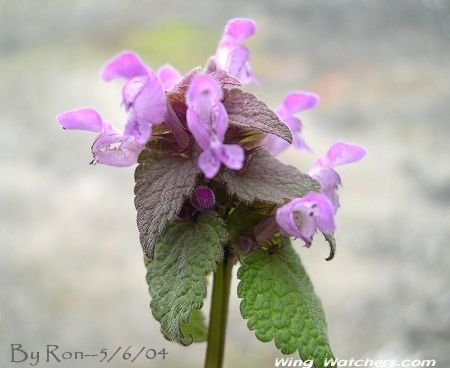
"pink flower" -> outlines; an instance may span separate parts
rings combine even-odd
[[[285,98],[282,104],[275,109],[278,116],[290,129],[293,137],[293,141],[292,145],[297,149],[312,152],[311,148],[305,143],[301,134],[303,125],[300,119],[294,116],[294,114],[313,108],[318,104],[320,98],[316,94],[308,92],[298,92],[290,92]],[[277,155],[289,147],[291,145],[284,140],[274,135],[268,135],[264,140],[263,144],[268,151],[273,155]]]
[[[308,248],[311,244],[313,237],[318,228],[321,232],[329,233],[335,230],[334,214],[332,204],[325,195],[314,193],[310,193],[304,197],[295,199],[278,209],[276,213],[276,220],[283,232],[287,235],[301,238]]]
[[[186,96],[186,100],[188,107],[186,115],[188,128],[194,137],[197,143],[203,151],[200,155],[198,163],[200,168],[207,178],[213,178],[218,172],[222,163],[230,169],[238,170],[242,168],[244,159],[244,150],[238,145],[223,144],[225,133],[228,127],[228,116],[224,106],[221,102],[222,94],[222,90],[218,84],[211,76],[204,74],[198,74],[192,79]]]
[[[359,161],[366,155],[367,151],[364,147],[357,145],[344,142],[337,142],[330,147],[325,155],[316,160],[309,172],[311,176],[321,183],[322,193],[328,197],[333,206],[334,212],[336,212],[339,207],[339,199],[336,191],[341,183],[341,179],[338,173],[333,168],[337,166]]]
[[[120,53],[108,61],[102,69],[100,75],[103,80],[108,81],[117,78],[122,78],[126,80],[122,90],[122,97],[124,106],[128,114],[127,123],[124,133],[124,137],[131,137],[141,144],[145,144],[149,139],[151,132],[150,126],[159,124],[164,122],[167,113],[166,98],[162,84],[159,78],[148,66],[144,65],[139,56],[129,51],[125,51]]]
[[[104,121],[96,110],[91,108],[82,108],[71,110],[57,115],[57,120],[64,129],[73,130],[82,130],[96,132],[98,135],[92,146],[93,164],[100,163],[108,165],[121,167],[133,165],[137,162],[137,157],[144,146],[140,144],[132,138],[132,133],[128,134],[126,137],[116,129],[108,122]]]
[[[245,84],[257,81],[253,73],[250,64],[250,54],[248,48],[242,44],[245,40],[254,34],[256,30],[256,25],[253,20],[244,18],[236,18],[229,21],[226,26],[222,38],[219,43],[216,53],[212,60],[215,64],[216,68],[226,71],[238,79],[241,83]]]

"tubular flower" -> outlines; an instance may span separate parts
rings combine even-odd
[[[365,156],[367,151],[364,147],[357,145],[344,142],[337,142],[330,147],[325,155],[316,160],[309,172],[311,176],[321,183],[322,193],[331,201],[335,214],[339,206],[339,199],[336,192],[340,184],[341,186],[341,179],[338,173],[333,168],[337,166],[359,161]]]
[[[57,120],[64,129],[71,130],[84,130],[99,133],[92,147],[93,160],[91,164],[100,163],[108,165],[121,167],[133,165],[137,160],[138,155],[144,146],[140,144],[134,139],[133,132],[129,132],[126,136],[122,134],[108,122],[104,121],[96,110],[91,108],[80,108],[62,113],[57,116]]]
[[[107,62],[100,73],[103,80],[108,81],[117,78],[122,78],[126,80],[122,90],[122,101],[128,116],[124,134],[126,136],[134,136],[138,143],[145,144],[148,140],[151,134],[151,125],[156,125],[162,123],[165,119],[167,111],[166,104],[166,98],[162,83],[158,77],[148,66],[144,65],[140,58],[134,53],[129,51],[125,51],[120,53]]]
[[[296,91],[298,92],[290,92],[284,99],[282,104],[275,109],[275,111],[278,116],[290,129],[293,137],[293,141],[292,145],[297,149],[312,152],[311,148],[303,141],[302,132],[303,125],[300,119],[294,116],[295,114],[315,107],[319,101],[319,96],[313,93]],[[274,135],[268,135],[263,142],[265,147],[273,156],[277,155],[289,147],[291,145],[284,140]]]
[[[200,168],[207,178],[211,179],[217,174],[222,163],[229,168],[234,170],[238,170],[242,168],[244,159],[244,150],[238,145],[224,144],[225,134],[228,127],[228,116],[224,106],[221,101],[222,95],[222,90],[217,82],[211,76],[204,74],[197,74],[191,82],[186,95],[186,101],[188,108],[186,114],[187,124],[190,131],[203,152],[200,154],[198,162]]]
[[[219,43],[216,53],[212,60],[216,68],[222,70],[226,71],[238,79],[241,83],[246,84],[257,81],[253,73],[250,64],[250,53],[247,47],[242,44],[245,40],[254,34],[256,30],[256,25],[253,20],[244,18],[237,18],[229,21],[226,26],[222,38]]]
[[[287,235],[301,238],[308,248],[311,244],[313,237],[318,228],[321,232],[329,233],[335,231],[334,213],[332,204],[325,195],[317,193],[310,193],[304,197],[295,199],[278,209],[276,213],[276,220],[282,231]]]

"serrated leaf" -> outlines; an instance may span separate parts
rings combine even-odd
[[[195,160],[173,155],[164,150],[151,149],[147,148],[141,152],[138,160],[139,164],[135,172],[135,205],[137,212],[137,224],[140,235],[140,241],[146,257],[153,258],[156,239],[160,236],[168,224],[173,221],[186,199],[193,192],[200,171]]]
[[[320,192],[320,184],[308,175],[302,173],[292,166],[286,165],[277,160],[264,150],[260,150],[251,156],[248,166],[240,172],[225,169],[216,178],[225,185],[230,194],[236,195],[241,200],[247,202],[252,202],[256,200],[276,204],[283,204],[288,200],[303,196],[312,191]]]
[[[256,336],[260,341],[267,342],[274,340],[276,347],[284,354],[291,354],[298,351],[302,360],[313,360],[315,368],[323,368],[325,359],[334,357],[328,342],[326,321],[321,304],[313,289],[311,282],[304,269],[298,256],[291,246],[289,240],[285,238],[282,247],[271,254],[263,250],[259,250],[246,257],[238,272],[238,295],[241,299],[240,310],[243,318],[248,320],[247,324],[250,330],[254,330]]]
[[[228,113],[230,126],[237,126],[243,128],[251,128],[259,130],[265,133],[268,133],[276,135],[290,143],[292,142],[292,135],[286,124],[282,122],[274,112],[263,102],[258,99],[252,94],[235,88],[227,92],[223,103]]]
[[[187,345],[194,341],[194,336],[183,333],[182,327],[188,324],[193,310],[201,310],[206,293],[207,285],[206,275],[215,270],[217,262],[221,262],[223,255],[223,245],[227,240],[228,235],[225,229],[223,221],[213,213],[206,213],[199,216],[196,222],[180,222],[170,225],[158,241],[154,261],[146,261],[147,273],[146,279],[149,286],[149,291],[152,299],[150,305],[154,318],[161,323],[161,331],[167,339]]]
[[[181,323],[180,327],[183,335],[186,336],[192,336],[194,342],[203,342],[207,340],[208,331],[206,325],[204,316],[201,311],[197,310],[193,310],[190,319],[188,323],[186,324]]]

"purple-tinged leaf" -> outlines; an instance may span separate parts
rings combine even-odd
[[[293,138],[290,130],[268,106],[250,93],[237,89],[231,89],[226,95],[223,102],[228,114],[230,126],[236,126],[244,128],[251,128],[259,130],[265,133],[273,134],[291,143]]]
[[[294,167],[284,164],[274,158],[265,150],[261,150],[252,155],[247,166],[239,172],[228,170],[224,170],[218,175],[216,179],[225,185],[230,194],[235,195],[240,200],[247,202],[261,201],[276,204],[284,204],[287,200],[291,200],[295,198],[302,197],[311,192],[320,192],[320,184],[308,175],[302,173]]]
[[[173,221],[180,210],[185,200],[190,197],[195,187],[197,179],[200,171],[195,160],[172,155],[168,152],[164,154],[158,154],[153,150],[145,149],[139,157],[138,162],[139,164],[135,172],[135,205],[137,212],[137,225],[139,230],[141,245],[146,256],[151,259],[153,258],[155,244],[158,238],[163,232],[167,225]]]

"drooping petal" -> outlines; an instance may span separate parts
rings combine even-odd
[[[105,128],[106,124],[102,119],[99,113],[95,109],[91,108],[80,108],[78,109],[70,110],[57,115],[56,119],[63,129],[74,130],[82,130],[96,132],[100,132]]]
[[[220,148],[220,159],[224,165],[233,170],[238,170],[242,169],[245,157],[244,151],[242,147],[238,145],[222,144]]]
[[[256,23],[252,19],[246,18],[233,18],[226,24],[224,32],[224,36],[229,36],[236,40],[237,44],[242,42],[254,34],[256,30]]]
[[[118,78],[130,79],[138,76],[142,76],[147,74],[149,69],[145,65],[137,54],[133,52],[129,51],[123,51],[111,59],[105,64],[101,70],[100,75],[103,80],[108,81],[113,79]]]
[[[204,174],[206,178],[210,179],[214,177],[218,172],[220,168],[221,163],[219,159],[211,149],[209,149],[204,151],[200,154],[198,163],[200,168]]]
[[[151,125],[147,123],[136,120],[129,120],[125,126],[124,132],[123,137],[124,135],[124,140],[129,141],[134,141],[141,145],[145,145],[149,139],[151,135]]]
[[[94,158],[93,163],[99,163],[112,166],[123,167],[131,166],[137,162],[138,155],[144,146],[140,145],[135,142],[126,143],[122,134],[115,129],[111,128],[102,132],[92,146],[92,151]]]
[[[173,89],[176,84],[180,81],[182,76],[181,75],[177,69],[176,69],[172,66],[168,64],[166,64],[158,69],[157,75],[161,82],[163,86],[164,90],[168,91]]]
[[[319,100],[319,95],[309,92],[296,91],[288,94],[285,98],[282,105],[286,111],[288,115],[292,115],[299,112],[310,109],[314,107],[318,104]]]

